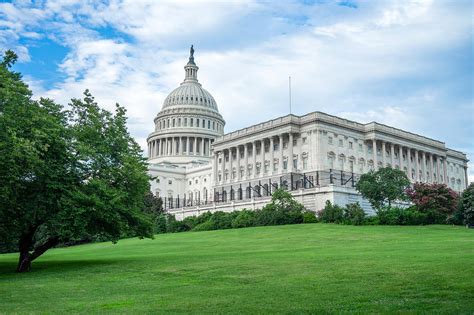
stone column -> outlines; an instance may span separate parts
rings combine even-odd
[[[444,157],[443,162],[443,167],[444,181],[447,186],[449,183],[448,177],[447,174],[447,157]],[[467,179],[466,181],[466,187],[467,185]]]
[[[399,145],[399,167],[402,172],[403,170],[403,149],[401,145]]]
[[[231,182],[233,178],[232,179],[233,167],[233,162],[232,158],[233,156],[233,152],[232,152],[233,150],[231,146],[229,149],[229,181]]]
[[[394,144],[392,143],[390,143],[391,151],[391,167],[394,168],[395,168],[395,155]]]
[[[201,156],[205,156],[205,139],[203,136],[201,139]]]
[[[219,152],[214,152],[213,166],[214,178],[214,184],[217,184],[218,180],[218,156]]]
[[[422,152],[422,170],[423,174],[422,175],[422,179],[425,183],[428,182],[428,178],[426,174],[427,169],[426,164],[426,152]]]
[[[289,135],[288,152],[288,171],[291,172],[293,171],[293,135],[290,131]]]
[[[222,160],[221,167],[221,183],[224,183],[225,181],[225,149],[221,151],[221,162]]]
[[[378,167],[377,151],[377,147],[376,140],[375,138],[371,141],[373,142],[372,146],[373,152],[373,156],[374,170],[377,171]]]
[[[279,136],[279,148],[280,152],[279,163],[279,169],[280,173],[283,173],[283,140],[283,136],[281,133]]]
[[[262,177],[264,176],[265,162],[265,139],[262,139],[261,142],[261,169],[260,176]]]
[[[418,150],[415,150],[415,182],[416,182],[420,181],[419,174],[419,157]]]
[[[188,155],[189,157],[190,153],[190,137],[188,137],[190,136],[186,137],[186,155]]]
[[[248,171],[248,145],[246,142],[244,145],[244,163],[245,161],[244,170],[244,175],[247,180],[248,177],[247,173]]]
[[[429,170],[430,178],[430,183],[434,183],[434,170],[433,155],[434,154],[430,153],[430,172]]]
[[[270,137],[270,144],[269,151],[270,155],[269,174],[273,174],[274,168],[273,170],[274,158],[274,138],[272,137]]]
[[[437,183],[441,183],[440,176],[440,158],[438,155],[436,158],[436,169],[437,179]]]
[[[193,155],[197,155],[197,137],[193,137],[193,142],[192,140],[193,146]]]
[[[364,141],[364,145],[365,155],[364,160],[365,158],[365,171],[369,171],[369,162],[370,158],[369,153],[368,147],[369,149],[368,142],[366,141]]]
[[[240,149],[240,145],[239,144],[236,148],[237,165],[236,170],[236,174],[237,178],[240,182],[241,179],[240,168],[240,157],[241,153]]]
[[[386,167],[386,145],[385,141],[382,141],[382,167]]]
[[[407,149],[407,153],[408,169],[408,176],[410,180],[411,182],[412,180],[412,172],[411,155],[411,150],[408,146]]]
[[[256,178],[256,141],[253,141],[252,144],[252,164],[253,162],[252,171],[253,169],[252,174],[253,178]]]
[[[178,139],[178,155],[182,155],[182,150],[183,152],[182,147],[182,139],[181,135]]]

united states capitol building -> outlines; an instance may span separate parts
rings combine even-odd
[[[165,98],[161,110],[154,119],[155,130],[147,137],[149,172],[152,177],[151,186],[153,193],[163,198],[166,211],[175,215],[179,219],[209,211],[228,211],[260,208],[270,201],[272,191],[278,188],[288,189],[308,210],[321,210],[327,200],[340,205],[358,201],[367,212],[373,211],[368,202],[361,197],[354,188],[359,176],[367,171],[387,166],[403,170],[412,182],[444,183],[459,193],[467,187],[467,158],[464,153],[447,148],[443,142],[374,122],[363,124],[316,111],[302,116],[288,115],[267,121],[228,133],[224,133],[225,120],[219,112],[215,99],[198,81],[197,73],[199,69],[194,60],[194,51],[192,47],[189,60],[185,67],[185,80]]]

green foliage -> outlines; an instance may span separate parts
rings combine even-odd
[[[332,203],[328,200],[327,199],[325,206],[325,208],[319,211],[318,212],[318,218],[321,222],[326,223],[343,223],[344,217],[344,209],[341,207],[337,205],[332,205]]]
[[[315,213],[311,211],[304,211],[303,214],[303,223],[317,223],[318,221],[318,220]]]
[[[255,211],[247,210],[243,209],[245,210],[238,211],[238,213],[232,222],[232,227],[235,228],[242,228],[256,226],[256,220],[255,216],[256,212]]]
[[[467,225],[474,225],[474,183],[471,183],[462,194],[460,200],[459,205],[459,209],[460,215],[462,219],[462,222]]]
[[[427,216],[429,214],[418,211],[416,207],[405,208],[393,207],[390,208],[386,207],[378,211],[377,216],[379,220],[379,225],[417,225],[432,224],[431,219]]]
[[[366,215],[364,210],[363,210],[358,202],[355,203],[351,203],[346,205],[343,216],[345,225],[346,224],[357,225],[363,225],[365,222],[365,217]]]
[[[169,233],[183,232],[191,230],[190,225],[185,221],[179,221],[172,215],[167,215],[166,222],[167,220],[167,225],[166,232]]]
[[[215,226],[214,222],[210,221],[206,221],[197,225],[193,228],[193,231],[207,231],[216,230],[216,226]]]
[[[97,238],[115,241],[124,236],[133,235],[153,237],[153,218],[144,211],[144,196],[149,187],[146,162],[138,145],[129,134],[126,125],[126,113],[124,108],[117,105],[114,113],[101,109],[86,89],[83,100],[73,99],[68,110],[48,99],[31,100],[32,93],[22,81],[20,75],[9,70],[16,58],[13,53],[7,53],[0,65],[0,201],[0,244],[17,244],[20,257],[17,270],[21,272],[29,270],[32,261],[57,244]]]
[[[410,182],[406,175],[403,171],[389,167],[381,168],[377,171],[371,171],[362,175],[356,185],[356,189],[370,202],[373,208],[379,209],[387,205],[390,207],[392,202],[398,200],[406,200],[407,198],[405,191],[409,186]]]

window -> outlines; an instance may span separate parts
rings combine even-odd
[[[190,126],[193,127],[193,118],[191,118],[190,121]]]
[[[293,145],[296,146],[297,144],[297,139],[294,139],[293,141]]]
[[[160,179],[158,177],[156,180],[156,183],[160,183]]]
[[[213,121],[212,125],[214,126],[212,127],[214,131],[215,129],[215,122]]]
[[[173,119],[172,122],[172,127],[175,127],[175,119]]]
[[[269,169],[269,165],[267,164],[265,164],[264,171],[266,173],[268,173]]]
[[[273,165],[273,169],[274,171],[278,171],[278,162],[274,162]]]
[[[286,170],[287,170],[287,161],[283,161],[283,169]]]
[[[353,142],[349,142],[349,148],[352,149],[353,149]]]
[[[363,150],[363,145],[361,144],[359,144],[359,152],[362,152]]]
[[[331,144],[332,146],[333,142],[333,138],[332,137],[328,137],[328,144]]]
[[[279,149],[279,143],[274,143],[273,146],[273,150],[276,151]]]
[[[304,145],[307,141],[307,138],[305,137],[302,138],[302,142]]]
[[[192,185],[192,181],[188,181],[190,182],[187,184]]]
[[[212,122],[208,121],[208,129],[210,129],[210,123]]]
[[[343,147],[343,140],[341,139],[339,139],[339,147]]]
[[[187,118],[184,118],[184,125],[186,128],[187,124]]]
[[[303,158],[303,170],[307,170],[307,166],[308,158]]]
[[[195,182],[195,184],[198,184],[198,179],[196,179]]]
[[[168,183],[170,186],[172,184],[172,180],[169,180]]]
[[[294,159],[293,162],[293,168],[296,169],[298,168],[298,162],[297,164],[298,160],[296,159]]]
[[[178,127],[182,126],[181,125],[181,118],[178,118]]]
[[[229,155],[225,156],[225,161],[228,162],[229,160]]]
[[[196,125],[198,128],[200,124],[200,120],[198,118],[196,121]]]
[[[202,128],[205,128],[205,121],[203,118],[202,123]]]

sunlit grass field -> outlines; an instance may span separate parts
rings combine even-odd
[[[32,273],[14,274],[17,254],[0,254],[0,313],[144,313],[315,313],[366,312],[377,313],[410,312],[467,314],[474,313],[474,231],[462,227],[442,226],[403,227],[399,226],[350,226],[323,224],[296,225],[157,235],[154,240],[126,239],[116,243],[101,243],[51,250],[34,262]]]

